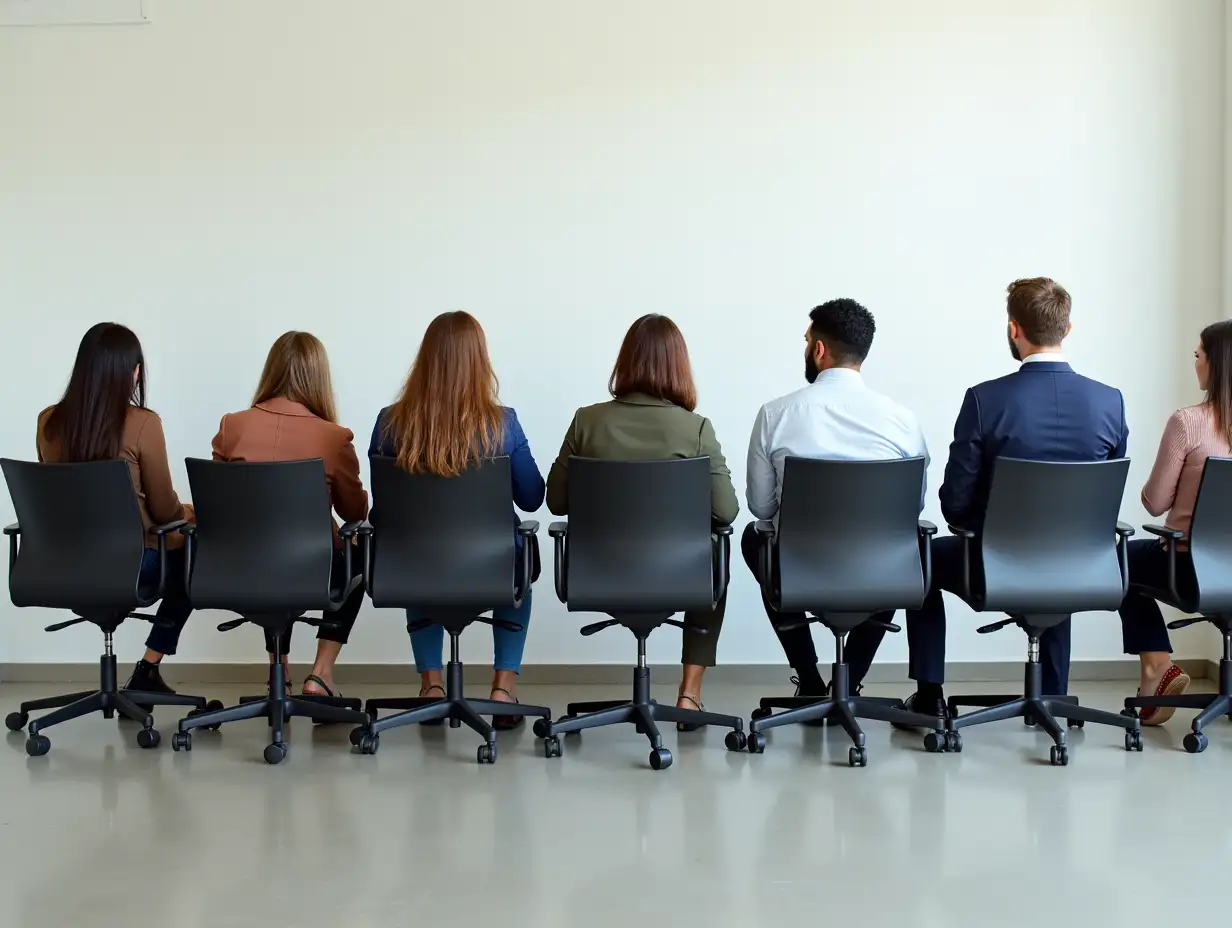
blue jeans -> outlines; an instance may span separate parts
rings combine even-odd
[[[146,640],[146,648],[165,655],[175,655],[180,634],[192,610],[185,589],[185,553],[183,548],[167,551],[168,575],[165,582],[164,595],[157,609],[157,618]],[[148,548],[144,550],[138,583],[144,597],[155,595],[159,579],[159,556],[157,550]]]
[[[493,610],[493,618],[522,624],[521,631],[513,632],[497,627],[493,627],[494,656],[493,669],[497,671],[511,671],[519,674],[530,620],[532,594],[528,591],[520,608],[503,607]],[[410,633],[411,641],[417,672],[422,673],[441,670],[443,666],[443,652],[444,630],[440,625],[431,625]],[[426,616],[406,609],[408,625],[421,620]]]

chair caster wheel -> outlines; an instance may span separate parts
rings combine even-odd
[[[283,761],[287,756],[288,750],[285,744],[277,743],[271,743],[264,748],[263,755],[264,759],[267,764],[276,765]]]
[[[1184,749],[1189,753],[1194,754],[1200,753],[1206,749],[1208,745],[1208,738],[1201,732],[1192,732],[1185,735],[1183,742]]]
[[[760,720],[768,717],[772,714],[772,710],[766,708],[758,707],[751,712],[750,715],[751,719]]]
[[[366,714],[369,716],[370,722],[374,722],[378,720],[379,716],[379,710],[373,709],[369,709]]]
[[[539,738],[548,738],[552,724],[550,719],[540,718],[533,725],[532,730],[534,735]]]
[[[1085,724],[1084,720],[1076,719],[1067,719],[1067,727],[1071,729],[1083,729]]]
[[[192,735],[188,732],[177,732],[173,734],[171,744],[174,752],[178,752],[182,750],[188,752],[192,751]]]
[[[493,742],[480,745],[477,751],[477,762],[480,764],[495,764],[497,757],[497,744]]]
[[[961,734],[956,731],[947,731],[945,736],[946,742],[945,751],[955,753],[961,753],[963,749],[963,740]]]
[[[25,747],[27,754],[32,757],[36,757],[45,755],[49,752],[51,745],[49,738],[42,735],[32,735],[27,739]]]
[[[215,699],[207,702],[205,709],[206,713],[222,710],[225,705],[219,700]],[[221,723],[216,723],[205,727],[210,731],[218,731],[221,727]]]
[[[562,746],[559,736],[547,736],[543,738],[543,747],[545,758],[558,758],[562,756]]]
[[[14,712],[7,715],[5,719],[5,724],[7,729],[14,732],[21,731],[25,727],[28,722],[28,715],[20,712]]]
[[[673,757],[670,751],[664,748],[659,748],[651,751],[649,758],[649,762],[652,769],[657,771],[666,769],[672,765],[673,761]]]
[[[1050,761],[1053,766],[1064,766],[1068,765],[1069,757],[1067,746],[1063,745],[1053,745],[1050,752]]]
[[[867,750],[863,747],[853,747],[849,749],[848,761],[850,767],[866,767],[868,762]]]
[[[767,743],[765,735],[760,732],[750,732],[747,737],[747,742],[746,744],[748,752],[752,754],[760,754],[764,753]]]
[[[725,737],[725,745],[728,751],[739,752],[745,750],[747,746],[747,737],[743,731],[730,731]]]
[[[1135,751],[1139,752],[1143,751],[1143,744],[1142,735],[1140,730],[1127,730],[1125,734],[1125,751]]]
[[[137,743],[140,748],[145,749],[152,749],[157,747],[161,740],[160,734],[156,729],[150,728],[144,728],[137,734]]]
[[[349,734],[349,738],[350,744],[354,747],[359,747],[366,732],[365,728],[361,727],[355,727]]]
[[[939,730],[930,732],[924,737],[924,744],[925,748],[928,753],[939,753],[945,751],[948,743],[947,736],[947,732]]]
[[[374,734],[364,733],[357,745],[362,755],[375,755],[379,748],[379,734]]]

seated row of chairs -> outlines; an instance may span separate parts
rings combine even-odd
[[[966,600],[975,610],[1007,613],[980,633],[1016,624],[1029,638],[1023,695],[956,697],[950,703],[984,707],[949,720],[908,712],[900,701],[852,695],[843,653],[847,632],[880,612],[919,607],[930,584],[932,524],[917,519],[925,461],[846,462],[788,459],[779,524],[759,523],[765,595],[778,609],[806,613],[834,633],[837,650],[827,699],[762,699],[745,732],[742,718],[662,705],[651,699],[645,640],[679,611],[713,608],[728,589],[731,527],[711,525],[708,459],[624,463],[575,459],[570,464],[569,521],[553,523],[555,592],[570,611],[605,613],[610,618],[581,628],[585,636],[618,624],[633,633],[638,648],[631,701],[573,704],[555,721],[547,707],[464,699],[458,636],[495,606],[520,603],[531,587],[539,563],[538,522],[522,521],[517,545],[508,519],[509,459],[499,457],[452,479],[404,473],[390,459],[372,459],[374,518],[343,526],[346,570],[332,575],[332,519],[322,462],[254,463],[186,461],[197,521],[157,527],[162,567],[159,589],[141,589],[136,583],[145,537],[127,465],[117,461],[73,465],[2,461],[19,522],[4,531],[10,538],[10,594],[15,605],[72,610],[76,618],[49,626],[48,632],[87,621],[104,632],[99,691],[26,702],[5,721],[14,732],[28,726],[27,752],[36,757],[50,750],[46,728],[94,712],[125,715],[142,723],[138,744],[149,749],[161,741],[149,709],[159,704],[191,707],[171,739],[174,750],[192,750],[193,730],[262,717],[270,724],[269,764],[285,759],[284,724],[291,715],[354,725],[350,741],[361,754],[376,753],[382,731],[441,718],[479,733],[478,762],[496,762],[497,737],[483,715],[536,716],[534,731],[547,757],[559,757],[567,733],[630,721],[651,742],[650,767],[663,770],[673,762],[656,722],[727,727],[726,748],[761,753],[773,727],[831,717],[852,737],[849,764],[863,767],[869,760],[859,717],[925,729],[928,752],[962,751],[961,728],[998,719],[1025,717],[1052,736],[1051,762],[1069,763],[1065,728],[1091,722],[1124,728],[1126,751],[1143,749],[1137,707],[1166,705],[1202,708],[1186,747],[1211,720],[1232,711],[1232,519],[1224,517],[1232,497],[1232,461],[1209,460],[1188,540],[1197,578],[1192,591],[1177,582],[1150,595],[1200,616],[1218,626],[1225,640],[1218,695],[1128,699],[1122,714],[1102,712],[1040,692],[1039,635],[1079,611],[1115,610],[1129,587],[1124,546],[1133,529],[1117,520],[1129,461],[1072,464],[1001,460],[996,467],[985,521],[979,533],[952,526],[966,541]],[[158,600],[167,578],[166,538],[174,531],[187,536],[186,584],[193,607],[235,612],[220,631],[250,622],[277,634],[297,622],[323,624],[362,581],[377,608],[412,608],[449,632],[451,647],[444,699],[368,700],[289,695],[279,661],[271,665],[268,694],[225,708],[201,697],[119,691],[111,636],[122,622]],[[1176,533],[1150,525],[1147,530],[1178,540]],[[41,709],[54,711],[30,722],[29,713]]]

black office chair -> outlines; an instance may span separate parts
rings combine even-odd
[[[248,622],[261,627],[278,640],[296,621],[315,626],[329,625],[328,613],[338,610],[363,579],[351,543],[361,523],[347,523],[341,530],[346,565],[342,576],[333,575],[332,517],[324,466],[320,459],[271,463],[229,463],[189,458],[186,462],[197,521],[180,529],[188,537],[188,592],[194,608],[227,610],[242,616],[219,624],[219,631],[229,631]],[[172,740],[173,750],[192,750],[191,729],[253,718],[268,718],[272,739],[263,752],[266,763],[277,764],[288,754],[283,739],[285,720],[294,715],[319,721],[358,724],[368,721],[357,700],[287,694],[281,653],[277,653],[269,669],[268,696],[247,698],[238,705],[184,719]],[[305,617],[304,612],[319,610],[326,614],[321,618]]]
[[[1139,719],[1080,706],[1073,696],[1042,696],[1040,637],[1045,630],[1069,619],[1074,612],[1117,610],[1128,588],[1126,541],[1134,529],[1117,519],[1130,460],[1074,463],[1044,462],[1001,458],[996,460],[982,532],[951,526],[950,530],[964,540],[964,600],[977,612],[994,611],[1007,613],[1009,618],[978,628],[982,635],[1016,624],[1029,636],[1023,696],[981,695],[950,697],[951,712],[963,705],[985,707],[950,720],[958,751],[962,744],[958,729],[977,724],[1019,717],[1043,728],[1054,740],[1050,758],[1053,765],[1069,764],[1065,731],[1056,719],[1065,719],[1072,728],[1089,722],[1125,728],[1125,750],[1142,750]]]
[[[459,657],[459,636],[474,622],[520,632],[522,625],[483,616],[496,606],[520,605],[531,589],[538,561],[537,521],[522,521],[516,530],[523,540],[520,556],[515,545],[510,502],[510,458],[501,455],[452,478],[405,472],[390,457],[371,458],[375,523],[364,528],[369,596],[377,607],[412,609],[426,617],[410,626],[411,630],[439,624],[450,637],[450,658],[446,670],[446,697],[420,697],[367,700],[370,723],[352,732],[351,741],[366,755],[378,750],[380,732],[407,725],[448,719],[452,728],[465,724],[485,739],[476,752],[478,763],[494,763],[498,757],[496,733],[481,715],[551,717],[549,708],[483,699],[469,700],[463,696],[463,666]],[[381,709],[403,710],[394,716],[378,717]]]
[[[1232,459],[1209,458],[1205,465],[1188,537],[1193,573],[1178,569],[1175,544],[1186,540],[1185,533],[1159,525],[1144,525],[1144,531],[1169,541],[1169,582],[1167,588],[1134,587],[1155,599],[1188,613],[1199,613],[1198,617],[1176,620],[1168,624],[1169,629],[1177,629],[1204,621],[1212,623],[1220,632],[1223,642],[1217,694],[1188,694],[1167,697],[1153,696],[1133,697],[1125,700],[1126,711],[1136,714],[1136,709],[1169,707],[1201,710],[1192,723],[1192,731],[1183,738],[1183,747],[1190,753],[1201,753],[1209,743],[1202,729],[1223,714],[1232,719]]]
[[[31,756],[42,756],[50,750],[50,740],[42,732],[51,726],[95,712],[112,719],[117,712],[142,724],[136,740],[141,748],[155,748],[161,739],[148,708],[157,705],[189,706],[202,711],[210,704],[201,696],[119,690],[112,635],[127,617],[156,621],[156,616],[135,612],[161,600],[167,575],[166,535],[186,523],[173,523],[155,528],[161,565],[157,587],[147,589],[139,583],[145,532],[128,464],[122,460],[66,464],[43,464],[5,459],[0,462],[19,521],[3,530],[9,538],[9,587],[14,606],[70,610],[78,617],[46,626],[49,633],[88,621],[104,633],[104,652],[100,659],[100,689],[28,701],[6,717],[6,728],[15,732],[26,726],[31,711],[55,709],[29,724],[26,751]]]
[[[674,758],[664,746],[655,720],[696,725],[715,725],[733,728],[725,740],[729,750],[743,750],[746,744],[742,718],[658,704],[650,698],[650,673],[646,661],[646,638],[662,624],[686,627],[671,615],[685,610],[712,610],[727,591],[731,526],[711,526],[710,469],[709,458],[632,462],[596,460],[573,457],[569,463],[569,522],[553,522],[549,530],[555,541],[555,583],[557,595],[570,611],[604,612],[613,618],[583,627],[580,634],[587,636],[618,624],[632,631],[639,647],[631,700],[569,704],[566,715],[554,722],[537,721],[534,734],[542,738],[546,757],[561,756],[560,734],[630,721],[651,741],[650,766],[656,770],[669,768]]]
[[[834,634],[836,650],[829,698],[765,698],[749,723],[748,750],[762,754],[766,745],[765,731],[784,725],[836,718],[854,741],[847,760],[851,766],[867,766],[866,738],[856,719],[863,718],[933,729],[925,740],[930,752],[944,749],[947,735],[944,719],[904,710],[902,700],[851,696],[844,648],[847,634],[866,621],[893,633],[901,630],[896,624],[873,618],[877,613],[920,607],[931,581],[931,538],[937,526],[918,519],[926,465],[923,457],[871,462],[832,461],[789,457],[785,460],[783,490],[777,532],[772,521],[755,524],[761,543],[761,573],[765,597],[776,610],[808,613],[808,621],[822,624]],[[783,706],[788,710],[772,716],[770,709]]]

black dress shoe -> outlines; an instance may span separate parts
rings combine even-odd
[[[805,689],[799,677],[794,676],[789,679],[796,687],[794,698],[809,699],[819,701],[827,699],[829,695],[829,687],[823,680],[820,684],[820,691],[815,685],[808,690]],[[812,727],[821,727],[828,724],[837,724],[833,718],[828,717],[821,719],[800,723]]]
[[[124,687],[124,691],[130,691],[161,694],[174,694],[175,692],[161,677],[159,664],[139,660],[136,665],[131,677]]]
[[[931,698],[923,697],[917,692],[911,695],[903,704],[903,710],[936,717],[943,720],[950,718],[948,706],[943,695]],[[918,730],[914,726],[898,723],[892,723],[893,727],[899,730],[910,731]]]

